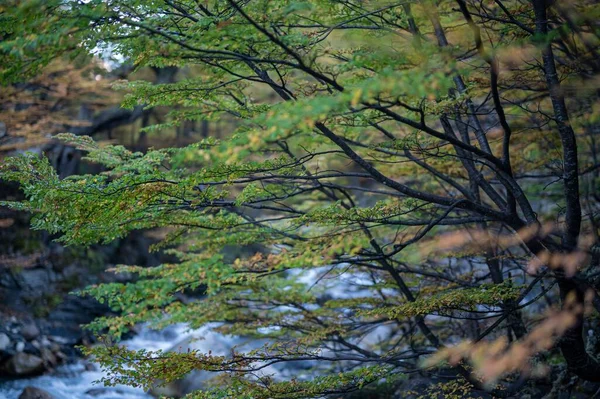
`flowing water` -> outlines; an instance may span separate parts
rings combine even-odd
[[[0,380],[0,399],[17,399],[25,387],[30,386],[42,389],[53,395],[55,399],[151,399],[152,397],[141,389],[126,386],[106,387],[95,382],[105,376],[97,365],[92,370],[86,369],[86,363],[81,362],[57,368],[53,373],[34,378],[5,381]],[[190,346],[203,352],[211,351],[213,355],[227,355],[234,346],[238,349],[255,349],[264,343],[264,339],[245,340],[239,337],[225,336],[211,330],[219,324],[211,323],[197,330],[190,330],[184,325],[173,325],[159,332],[142,326],[136,336],[121,343],[134,350],[144,349],[149,350],[184,350]],[[333,298],[350,298],[369,294],[368,286],[373,283],[365,276],[354,275],[343,276],[336,273],[329,267],[322,267],[301,271],[293,272],[301,283],[306,284],[308,290],[318,283]],[[277,379],[293,377],[301,379],[315,371],[319,364],[312,361],[306,361],[293,364],[265,367],[260,374],[268,375]],[[386,335],[388,327],[382,326],[372,332],[366,340],[372,339],[374,343]],[[208,376],[196,373],[188,387],[193,389]]]
[[[85,363],[79,362],[57,368],[53,373],[33,378],[0,382],[0,399],[17,399],[25,387],[32,386],[42,389],[53,395],[55,399],[89,399],[93,398],[104,399],[148,399],[153,398],[142,390],[126,386],[106,387],[95,382],[104,376],[97,365],[91,370],[87,370]],[[141,328],[140,333],[129,340],[122,342],[130,349],[167,350],[195,333],[189,331],[182,325],[176,325],[161,331],[157,331],[146,328]]]

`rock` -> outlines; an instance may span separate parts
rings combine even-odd
[[[0,351],[3,351],[10,347],[11,342],[9,336],[4,333],[0,333]]]
[[[25,343],[21,341],[18,341],[16,345],[16,351],[19,352],[23,352],[25,348]]]
[[[39,266],[31,269],[25,269],[18,274],[17,278],[19,281],[19,285],[23,287],[27,291],[34,293],[46,293],[50,292],[48,288],[53,286],[52,282],[57,279],[56,273],[52,270],[48,268]]]
[[[7,128],[5,123],[1,121],[0,122],[0,138],[4,137],[7,133]]]
[[[55,399],[52,395],[45,391],[35,387],[30,386],[26,387],[18,398],[19,399]]]
[[[49,339],[59,344],[64,352],[68,347],[71,348],[75,345],[81,344],[84,337],[89,336],[93,338],[91,334],[82,330],[80,325],[89,323],[97,317],[106,315],[110,313],[110,309],[105,305],[99,303],[92,298],[69,295],[55,308],[49,314],[47,318],[48,322],[44,329],[49,335]],[[77,355],[76,350],[68,355]]]
[[[69,357],[64,353],[61,351],[57,351],[59,352],[55,352],[55,354],[58,360],[62,362],[66,361]]]
[[[21,334],[26,340],[30,341],[36,338],[40,335],[40,331],[39,329],[33,321],[22,326],[21,330]]]
[[[97,371],[97,368],[95,364],[90,362],[85,362],[84,365],[84,369],[87,371]]]
[[[53,345],[46,336],[42,336],[40,340],[39,344],[44,347],[51,347]]]
[[[34,355],[22,352],[19,352],[4,362],[0,367],[0,371],[15,376],[25,376],[39,373],[44,370],[43,363],[43,359]]]
[[[122,395],[125,393],[122,390],[113,388],[92,388],[94,389],[87,390],[84,394],[91,396],[102,396],[100,395],[111,394]]]
[[[27,342],[26,341],[23,352],[29,354],[36,355],[34,356],[42,357],[41,354],[41,350],[38,348],[34,347],[31,343]]]
[[[58,364],[58,360],[56,356],[54,354],[49,348],[44,347],[40,349],[41,355],[41,356],[44,362],[47,366],[53,367],[57,365]]]

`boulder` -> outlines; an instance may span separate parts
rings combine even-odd
[[[30,341],[36,338],[40,335],[40,331],[36,324],[33,322],[28,322],[21,327],[21,335],[28,341]]]
[[[21,341],[20,341],[16,343],[15,347],[17,352],[23,352],[25,348],[25,343]]]
[[[45,328],[49,335],[49,339],[60,344],[63,348],[69,346],[80,344],[84,337],[94,338],[92,335],[82,330],[80,325],[89,323],[97,317],[103,316],[109,314],[110,310],[107,305],[101,304],[93,298],[87,297],[79,297],[72,295],[67,295],[58,306],[51,310],[47,318],[47,324]]]
[[[52,269],[41,266],[28,269],[23,269],[15,278],[19,280],[19,285],[26,291],[37,294],[49,292],[49,288],[53,286],[53,282],[57,280],[57,275]]]
[[[53,367],[57,365],[58,364],[58,360],[54,353],[48,348],[46,347],[42,347],[40,351],[41,356],[44,363],[47,367]]]
[[[109,388],[94,388],[86,391],[85,394],[91,396],[95,397],[98,396],[111,395],[109,394],[116,395],[120,395],[118,396],[124,395],[124,391],[120,390],[121,389]]]
[[[23,352],[18,352],[3,363],[0,368],[1,371],[13,376],[26,376],[42,372],[44,368],[44,361],[40,357]]]
[[[52,395],[45,391],[36,387],[28,386],[23,391],[18,398],[19,399],[55,399]]]
[[[39,356],[41,355],[40,349],[39,345],[37,348],[32,342],[24,342],[23,345],[23,352]]]
[[[85,361],[87,362],[84,362],[84,369],[87,371],[98,371],[98,370],[97,366],[93,363],[89,362]]]
[[[0,351],[3,351],[9,348],[11,343],[11,341],[9,337],[4,333],[0,333]]]

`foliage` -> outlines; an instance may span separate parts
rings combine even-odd
[[[419,369],[419,359],[462,339],[480,340],[504,335],[524,342],[542,298],[574,295],[582,303],[585,290],[598,290],[596,247],[598,204],[594,192],[598,184],[597,133],[598,5],[584,0],[550,7],[545,1],[443,2],[341,1],[246,1],[66,0],[41,2],[29,0],[3,12],[2,60],[19,60],[0,74],[6,82],[17,80],[52,57],[69,51],[98,53],[101,48],[140,67],[177,67],[190,71],[188,77],[172,83],[124,82],[126,108],[168,106],[167,120],[149,129],[159,130],[192,121],[234,118],[237,128],[225,138],[211,138],[183,147],[136,152],[123,146],[101,144],[78,134],[62,134],[57,137],[85,152],[88,160],[103,166],[102,173],[60,178],[47,161],[31,154],[5,160],[0,169],[0,177],[20,183],[27,200],[3,205],[34,213],[32,227],[55,233],[66,244],[109,242],[136,230],[163,229],[166,238],[155,249],[168,251],[180,261],[151,268],[123,265],[115,271],[137,274],[136,282],[98,285],[83,291],[109,304],[120,316],[97,319],[90,327],[107,336],[106,345],[90,349],[108,371],[107,384],[123,383],[149,388],[158,377],[168,383],[196,370],[215,372],[220,386],[191,393],[189,398],[300,398],[342,394]],[[132,351],[112,342],[142,321],[158,327],[185,321],[193,328],[210,326],[221,333],[268,341],[263,347],[246,351],[234,349],[228,354]],[[598,380],[600,363],[586,350],[582,330],[587,316],[579,312],[562,332],[566,339],[542,350],[562,350],[567,366],[582,379]],[[498,386],[482,386],[474,372],[458,361],[452,370],[469,384],[464,390],[488,390],[497,396],[508,396],[521,387],[500,378],[519,367],[499,370]],[[289,380],[270,373],[265,365],[292,364],[309,360],[314,367]],[[228,259],[227,248],[259,243],[265,250]],[[482,245],[445,246],[443,240],[456,232],[476,244],[486,237]],[[584,253],[566,275],[561,260],[576,250]],[[204,288],[204,298],[182,303],[180,294]],[[541,265],[527,269],[529,260],[542,252]],[[540,226],[549,219],[557,229],[541,233]],[[511,241],[494,239],[504,234],[512,235]]]
[[[62,132],[66,128],[87,126],[89,122],[80,117],[80,110],[86,106],[90,113],[110,103],[118,103],[117,95],[109,89],[106,77],[106,70],[88,57],[81,57],[72,63],[64,59],[56,59],[33,78],[23,83],[19,83],[4,87],[0,95],[0,109],[2,113],[0,139],[0,157],[15,151],[31,149],[48,143],[54,134]]]

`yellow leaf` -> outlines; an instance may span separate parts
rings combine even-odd
[[[355,106],[359,103],[362,93],[362,89],[357,89],[353,94],[353,96],[351,102],[351,106]]]

